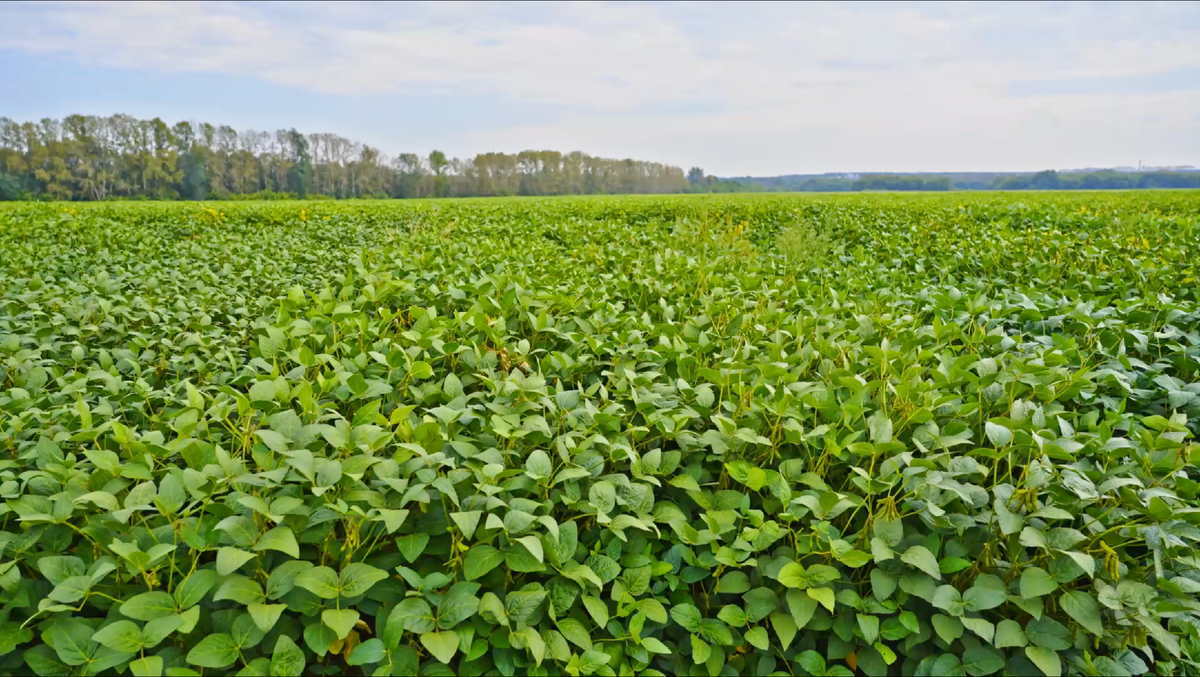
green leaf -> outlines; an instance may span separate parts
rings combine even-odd
[[[780,583],[787,587],[800,589],[807,587],[808,581],[804,567],[799,562],[787,562],[779,571],[776,577]]]
[[[615,488],[611,482],[605,481],[599,481],[592,484],[589,490],[588,499],[591,504],[602,514],[606,514],[611,513],[615,506],[616,497]]]
[[[46,639],[53,647],[59,658],[64,663],[71,666],[83,665],[90,660],[93,643],[91,638],[94,633],[91,627],[77,617],[54,621],[46,631]]]
[[[670,655],[672,652],[668,647],[659,640],[653,637],[646,637],[642,639],[642,645],[651,653],[661,655]]]
[[[995,626],[989,621],[983,618],[979,618],[967,616],[959,618],[964,627],[980,637],[989,644],[993,643],[995,630]]]
[[[589,634],[583,624],[579,621],[573,618],[567,617],[556,621],[556,625],[558,629],[567,640],[581,649],[586,651],[591,649],[593,645]]]
[[[475,509],[474,511],[458,512],[453,512],[449,514],[462,533],[468,539],[472,538],[477,529],[483,512]]]
[[[389,648],[393,648],[399,644],[403,630],[418,634],[432,632],[436,626],[436,619],[429,605],[423,599],[415,598],[407,598],[396,605],[389,615],[383,639]]]
[[[951,585],[942,585],[936,589],[931,602],[933,606],[946,611],[949,615],[958,617],[963,615],[964,611],[959,591]]]
[[[318,658],[322,658],[329,652],[329,648],[334,642],[338,641],[335,632],[321,621],[318,621],[306,624],[303,635],[306,644],[311,651],[316,654]]]
[[[769,638],[765,628],[759,626],[750,629],[744,633],[744,637],[748,643],[757,648],[763,650],[767,650],[770,646]]]
[[[835,602],[835,592],[830,588],[808,588],[805,592],[811,598],[819,603],[831,612],[834,610]]]
[[[405,521],[410,511],[406,509],[400,509],[396,510],[380,508],[378,510],[386,529],[389,534],[393,533],[401,527]],[[411,562],[414,560],[410,559],[407,561]],[[429,535],[425,535],[427,540]]]
[[[810,650],[806,650],[797,657],[797,661],[802,668],[811,675],[826,675],[826,663],[824,658],[815,651]]]
[[[158,677],[162,675],[164,663],[163,658],[159,656],[147,656],[131,661],[129,665],[130,672],[136,677]]]
[[[1089,578],[1095,578],[1095,573],[1096,563],[1095,559],[1091,556],[1081,552],[1059,550],[1060,553],[1068,557],[1086,573]]]
[[[893,519],[889,520],[881,518],[875,518],[872,523],[873,535],[881,539],[884,544],[890,547],[896,547],[902,540],[904,531],[902,519]]]
[[[672,607],[670,611],[670,618],[684,629],[690,633],[699,633],[703,616],[697,607],[691,604],[684,603]],[[602,626],[606,624],[598,624]]]
[[[721,609],[717,616],[720,620],[733,627],[743,627],[747,625],[747,621],[746,612],[736,606],[728,605]]]
[[[547,479],[552,475],[553,469],[550,459],[546,452],[540,449],[535,449],[528,457],[525,463],[526,474],[530,477],[535,480]]]
[[[861,635],[864,641],[869,644],[873,644],[878,640],[879,636],[880,621],[878,617],[873,615],[858,613],[856,618]]]
[[[1004,657],[991,649],[983,647],[973,647],[966,650],[962,657],[962,666],[968,675],[975,677],[980,677],[998,672],[1004,668],[1006,663]]]
[[[398,538],[396,541],[399,551],[408,563],[412,563],[422,554],[430,538],[428,534],[422,533],[415,533]]]
[[[451,629],[446,631],[425,633],[420,635],[420,641],[439,662],[447,664],[452,660],[459,646],[459,635]]]
[[[421,361],[413,362],[409,372],[412,376],[414,378],[418,380],[424,380],[433,376],[433,369],[427,362]]]
[[[817,608],[818,603],[817,600],[808,595],[797,590],[792,590],[787,593],[786,598],[787,604],[798,629],[802,629],[806,626],[813,616]]]
[[[1038,646],[1026,646],[1025,651],[1026,655],[1032,663],[1048,677],[1061,677],[1061,662],[1056,652],[1050,649]]]
[[[987,421],[985,424],[985,433],[991,443],[997,448],[1001,448],[1007,446],[1012,438],[1012,431],[1001,425]]]
[[[141,631],[141,642],[145,648],[153,648],[185,624],[184,618],[180,615],[174,615],[153,620],[146,623]]]
[[[307,570],[297,575],[295,579],[295,586],[305,589],[323,599],[335,599],[339,593],[339,580],[337,572],[327,566],[318,566]]]
[[[321,612],[322,622],[328,627],[334,631],[337,639],[344,639],[354,627],[359,619],[359,612],[354,610],[346,609],[327,609]]]
[[[806,576],[810,585],[815,586],[830,582],[841,580],[842,576],[840,572],[835,568],[830,566],[819,564],[814,564],[807,569]]]
[[[891,420],[881,411],[876,411],[867,421],[869,433],[870,441],[875,444],[887,444],[892,441],[893,431],[893,425]]]
[[[838,560],[849,567],[856,568],[862,567],[872,561],[872,555],[862,551],[853,549],[838,555]]]
[[[949,557],[942,559],[939,563],[939,567],[942,574],[950,574],[959,572],[971,566],[971,561],[960,557]]]
[[[206,668],[221,669],[233,664],[238,658],[238,647],[229,635],[221,633],[204,636],[188,653],[186,659],[188,663]]]
[[[778,600],[774,591],[768,588],[756,588],[746,593],[743,597],[746,615],[749,622],[757,622],[765,618],[778,608]]]
[[[587,558],[585,562],[588,567],[596,574],[604,585],[614,580],[620,575],[621,569],[620,565],[614,560],[604,555],[592,555]]]
[[[1076,590],[1064,594],[1060,598],[1060,606],[1067,614],[1090,632],[1098,636],[1103,636],[1104,628],[1099,607],[1095,598],[1087,592]]]
[[[208,594],[219,579],[219,574],[211,569],[198,569],[190,574],[175,588],[174,598],[180,609],[187,609],[199,603]]]
[[[141,632],[137,625],[130,621],[120,620],[103,627],[92,636],[92,640],[113,650],[128,653],[135,653],[141,650],[142,645]]]
[[[524,628],[510,635],[510,641],[515,640],[523,644],[533,658],[536,666],[540,666],[544,658],[546,649],[545,643],[536,629],[532,628]]]
[[[258,628],[265,633],[270,631],[274,626],[283,612],[286,608],[286,604],[256,604],[248,604],[247,609]]]
[[[1055,651],[1066,650],[1073,646],[1071,632],[1064,625],[1048,616],[1028,622],[1025,630],[1027,639],[1035,646],[1046,648]]]
[[[738,571],[733,571],[725,574],[719,579],[716,591],[723,594],[741,594],[747,592],[751,587],[748,578],[745,573]]]
[[[165,592],[156,591],[138,594],[123,603],[120,608],[120,612],[124,615],[135,620],[148,621],[177,613],[174,599]]]
[[[1027,598],[1040,597],[1049,594],[1058,588],[1058,584],[1050,574],[1038,567],[1028,567],[1022,573],[1020,580],[1020,592],[1022,597]]]
[[[705,618],[701,623],[700,636],[712,643],[723,646],[730,646],[733,642],[732,635],[728,627],[722,622],[716,619]]]
[[[65,580],[54,588],[48,596],[51,599],[66,604],[71,604],[85,597],[90,591],[92,584],[92,578],[88,576],[74,576]]]
[[[941,572],[939,563],[933,553],[923,546],[916,545],[907,549],[901,556],[901,561],[915,567],[937,580],[941,580]]]
[[[595,674],[601,668],[608,665],[611,659],[610,655],[594,649],[585,651],[581,656],[579,665],[583,674]]]
[[[19,645],[29,641],[33,638],[33,633],[31,629],[26,628],[22,628],[20,624],[11,621],[6,623],[0,624],[0,656],[5,655],[12,651]]]
[[[253,553],[244,551],[233,547],[223,547],[218,550],[216,561],[216,570],[219,575],[224,576],[228,576],[255,557]]]
[[[607,605],[601,599],[591,596],[584,595],[582,600],[586,609],[598,626],[603,627],[608,624],[609,612]]]
[[[70,578],[86,575],[86,566],[82,559],[72,556],[47,556],[37,560],[37,568],[52,585],[57,586]]]
[[[779,639],[779,646],[786,651],[798,632],[798,628],[795,620],[791,614],[774,613],[769,617],[770,623],[776,632]]]
[[[1018,647],[1025,647],[1028,643],[1025,633],[1020,624],[1015,621],[1009,619],[1002,620],[997,624],[994,643],[997,648]]]
[[[213,595],[213,601],[230,600],[235,601],[242,605],[259,604],[265,600],[265,596],[259,584],[252,579],[238,575],[229,575]]]
[[[487,592],[480,598],[479,607],[479,612],[485,621],[492,624],[509,627],[509,622],[504,604],[493,592]]]
[[[340,593],[344,597],[354,597],[363,595],[375,584],[388,578],[387,572],[363,563],[353,563],[342,569],[339,578]]]
[[[931,619],[932,624],[935,631],[941,639],[949,645],[963,635],[964,631],[964,627],[961,621],[957,618],[939,614],[934,614]]]
[[[285,526],[278,526],[270,530],[261,536],[253,547],[254,551],[275,550],[287,554],[294,558],[300,558],[299,547],[294,534],[290,528]],[[218,562],[218,571],[221,566]]]
[[[963,594],[962,598],[965,608],[970,611],[980,611],[994,608],[1003,604],[1007,599],[1007,590],[1003,581],[994,575],[986,574],[981,574],[976,579],[972,587]]]
[[[449,629],[476,614],[479,610],[480,600],[474,595],[474,591],[478,588],[478,584],[461,582],[456,584],[443,594],[438,605],[438,623],[439,629]]]
[[[381,640],[373,638],[365,641],[355,647],[347,659],[347,664],[353,666],[377,663],[381,662],[386,656],[386,650]]]
[[[464,559],[463,572],[466,580],[470,581],[480,578],[501,564],[504,560],[504,553],[489,545],[476,545],[471,547]]]
[[[880,569],[875,568],[871,570],[870,577],[872,585],[873,596],[881,602],[891,597],[898,585],[896,580]]]
[[[690,635],[693,660],[696,665],[700,665],[706,663],[712,653],[712,648],[700,638],[695,635]]]
[[[313,564],[307,561],[299,560],[288,560],[273,569],[268,577],[265,591],[269,599],[279,599],[295,588],[295,581],[301,573],[313,568]]]
[[[271,656],[270,673],[271,677],[299,677],[304,673],[305,661],[303,650],[298,647],[292,639],[285,634],[281,634],[277,640]]]
[[[573,561],[568,561],[562,568],[561,573],[566,577],[577,582],[586,590],[586,582],[598,588],[603,588],[604,582],[588,566],[579,564]]]
[[[541,541],[537,536],[530,535],[514,539],[515,542],[520,544],[541,564],[544,560],[544,553]]]

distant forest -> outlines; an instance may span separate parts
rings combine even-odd
[[[18,122],[0,116],[0,200],[214,199],[329,198],[407,198],[530,195],[767,192],[939,191],[962,190],[1200,188],[1200,172],[1126,172],[1103,170],[1094,172],[869,174],[848,178],[838,175],[718,178],[695,166],[685,174],[678,166],[628,159],[604,159],[579,152],[527,151],[514,154],[486,153],[465,159],[447,157],[444,152],[385,154],[378,149],[330,133],[304,134],[292,129],[273,131],[238,131],[228,126],[185,122],[169,125],[161,119],[142,120],[126,115],[100,116],[72,115],[60,120],[46,118],[38,122]]]
[[[658,163],[598,158],[578,152],[528,151],[515,154],[485,153],[463,161],[436,150],[425,155],[403,153],[390,157],[375,148],[331,134],[303,134],[293,129],[272,132],[236,130],[228,126],[185,122],[169,125],[160,119],[140,120],[127,115],[100,116],[72,115],[65,118],[22,123],[0,117],[0,199],[71,200],[140,199],[250,199],[284,197],[379,198],[626,193],[678,193],[692,188],[680,168]]]
[[[798,175],[774,177],[745,177],[714,180],[711,185],[719,192],[848,192],[878,190],[907,191],[992,190],[1103,190],[1128,189],[1200,188],[1200,171],[1165,171],[1127,172],[1108,170],[1085,172],[1060,172],[1049,170],[1042,172],[1023,174],[977,173],[883,174],[865,174],[853,179],[826,175]]]

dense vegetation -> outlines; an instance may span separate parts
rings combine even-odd
[[[715,182],[718,192],[849,192],[885,190],[892,191],[1003,190],[1110,190],[1200,188],[1200,171],[1161,171],[1127,172],[1105,170],[1086,172],[1062,172],[1048,171],[1021,174],[979,173],[938,173],[907,175],[897,174],[866,174],[856,178],[796,175],[773,177],[747,177],[736,179],[725,179]]]
[[[60,121],[52,119],[21,123],[0,117],[0,200],[205,199],[267,198],[284,196],[369,197],[419,198],[423,197],[619,193],[676,193],[689,186],[680,168],[651,162],[597,158],[579,152],[527,151],[515,154],[484,153],[463,161],[436,150],[425,156],[403,152],[390,159],[378,149],[331,134],[303,134],[293,129],[274,132],[237,131],[230,127],[180,122],[171,126],[160,119],[139,120],[126,115],[102,116],[71,115]]]
[[[1200,188],[1200,172],[1117,172],[1012,174],[867,174],[857,178],[800,175],[763,178],[720,179],[695,166],[685,175],[679,167],[651,162],[597,158],[580,152],[526,151],[517,154],[483,153],[462,161],[435,150],[425,156],[405,152],[390,158],[378,149],[331,134],[302,134],[294,129],[265,132],[186,122],[169,125],[160,119],[139,120],[126,115],[100,116],[70,115],[61,121],[53,119],[22,123],[0,117],[0,200],[89,201],[119,199],[192,200],[391,197],[395,198],[690,193],[920,191],[1041,189],[1058,190]]]
[[[706,675],[1200,674],[1200,504],[1200,284],[1200,194],[1176,193],[666,197],[367,202],[25,204],[0,207],[0,671],[37,674]]]

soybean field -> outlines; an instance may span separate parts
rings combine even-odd
[[[436,200],[45,204],[0,205],[0,675],[241,675],[1200,675],[1200,191],[592,197]]]

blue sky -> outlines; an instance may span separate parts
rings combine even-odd
[[[20,120],[85,113],[201,120],[247,129],[298,128],[307,132],[334,132],[392,153],[440,148],[455,156],[538,148],[661,161],[723,175],[856,171],[1016,170],[1122,165],[1200,164],[1200,3],[1006,4],[550,3],[0,3],[0,114]]]

